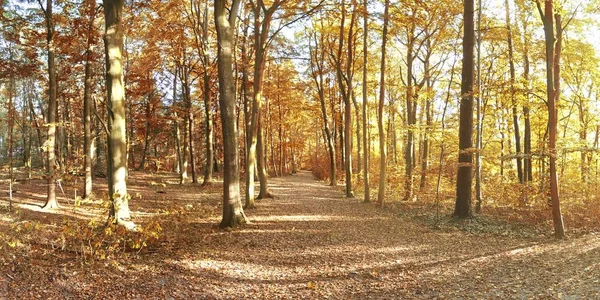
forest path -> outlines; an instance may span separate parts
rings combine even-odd
[[[204,241],[201,255],[177,261],[177,265],[186,269],[191,273],[186,279],[201,277],[198,293],[210,298],[306,298],[369,299],[496,298],[600,298],[600,236],[591,236],[560,242],[509,237],[487,234],[469,234],[459,230],[439,231],[405,217],[399,217],[376,205],[345,198],[340,190],[315,180],[309,172],[301,172],[297,175],[271,179],[271,190],[277,198],[259,201],[258,209],[247,212],[253,224],[231,232],[218,232]]]
[[[256,209],[246,211],[251,223],[232,230],[218,230],[222,187],[219,183],[206,188],[191,184],[180,186],[173,174],[155,174],[133,173],[128,185],[135,196],[131,203],[134,219],[142,225],[155,216],[164,229],[159,240],[138,254],[114,255],[105,260],[84,260],[79,253],[33,243],[15,256],[2,249],[5,259],[0,261],[0,299],[44,298],[51,299],[373,299],[600,299],[600,235],[591,234],[562,241],[546,237],[525,238],[517,234],[506,236],[496,233],[469,233],[452,226],[435,229],[429,224],[361,200],[344,198],[341,187],[335,188],[314,179],[309,172],[303,171],[296,175],[270,179],[270,189],[276,198],[259,200]],[[44,232],[53,240],[57,240],[55,224],[62,224],[61,215],[24,211],[23,220],[36,219],[43,224],[50,224]],[[44,203],[27,190],[40,185],[21,185],[19,194],[30,202]],[[69,213],[72,208],[66,207],[57,213]],[[72,211],[88,212],[86,206]],[[79,215],[86,223],[90,217]],[[96,218],[105,219],[102,212]],[[9,222],[1,229],[8,230]],[[153,179],[159,183],[148,185]]]

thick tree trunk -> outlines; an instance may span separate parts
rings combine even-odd
[[[223,144],[224,154],[224,168],[223,175],[224,179],[223,190],[223,213],[220,228],[233,227],[247,222],[243,209],[240,197],[239,176],[239,163],[237,130],[236,117],[236,106],[235,89],[232,66],[232,58],[234,31],[235,25],[241,0],[233,0],[230,8],[226,9],[227,0],[215,0],[214,5],[214,13],[217,35],[218,46],[217,59],[219,83],[219,96],[222,125]]]
[[[453,216],[460,218],[468,218],[472,217],[471,197],[472,177],[472,154],[471,150],[472,146],[473,116],[473,96],[474,32],[474,0],[464,0],[464,26],[463,49],[463,61],[461,91],[460,115],[459,130],[459,161],[457,179],[457,196]]]
[[[55,63],[54,27],[53,18],[53,5],[52,0],[47,0],[46,4],[45,17],[47,33],[47,56],[49,83],[49,97],[47,118],[48,136],[44,148],[47,157],[46,161],[47,181],[47,200],[43,207],[45,209],[53,209],[58,208],[58,203],[56,197],[56,159],[55,155],[56,141],[56,132],[57,90]]]
[[[377,200],[380,205],[384,205],[385,196],[386,174],[386,170],[387,164],[386,159],[387,153],[386,141],[384,129],[384,114],[383,116],[385,97],[385,77],[386,55],[386,47],[388,30],[389,16],[389,8],[390,2],[389,0],[385,0],[384,17],[382,41],[381,54],[382,54],[380,70],[380,79],[379,83],[380,87],[379,93],[378,114],[378,126],[380,158],[380,172],[378,196]]]
[[[125,92],[123,78],[123,64],[122,60],[123,38],[122,11],[125,0],[103,0],[106,26],[105,37],[106,73],[106,84],[108,104],[109,142],[108,182],[109,188],[109,196],[112,201],[110,216],[114,218],[115,222],[119,223],[130,229],[136,228],[130,220],[131,215],[129,210],[126,180],[127,170],[127,152],[125,102]]]

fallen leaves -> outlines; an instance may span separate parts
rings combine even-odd
[[[122,236],[118,228],[103,227],[104,211],[92,209],[102,203],[87,203],[85,207],[61,210],[73,215],[46,214],[23,209],[19,215],[5,216],[0,225],[0,297],[40,298],[88,298],[237,299],[244,298],[267,299],[296,298],[319,299],[439,299],[540,298],[600,298],[600,236],[591,234],[557,243],[539,235],[514,234],[514,227],[497,224],[485,219],[457,225],[442,224],[441,230],[431,229],[429,217],[413,217],[408,209],[401,213],[394,207],[384,209],[341,197],[340,191],[313,180],[308,173],[302,172],[297,176],[272,179],[272,190],[279,198],[257,201],[258,208],[248,213],[253,225],[227,231],[217,229],[221,188],[218,183],[208,187],[165,185],[168,197],[156,198],[153,186],[146,186],[147,178],[132,186],[140,196],[130,202],[137,222],[143,227],[136,235],[144,235],[154,240],[149,243],[140,240],[128,245],[136,251],[123,251],[122,244],[102,260],[82,260],[73,243],[100,234],[109,241]],[[57,241],[58,248],[48,246],[66,230],[73,234]],[[10,237],[18,238],[23,247],[10,247]],[[157,182],[177,181],[159,176],[151,180]],[[24,186],[21,195],[32,195]],[[99,248],[115,244],[100,242]]]

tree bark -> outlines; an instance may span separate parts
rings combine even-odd
[[[262,128],[263,119],[259,117],[258,130],[258,136],[257,143],[258,151],[257,155],[258,157],[258,161],[257,165],[258,169],[259,181],[261,182],[259,192],[257,199],[272,198],[272,196],[267,188],[267,178],[268,174],[266,168],[267,168],[266,161],[266,143],[264,138],[264,134]]]
[[[476,202],[476,213],[480,213],[482,209],[482,170],[482,160],[481,158],[483,133],[482,102],[483,89],[481,77],[481,36],[482,0],[478,0],[477,34],[477,87],[476,108],[477,112],[476,145],[476,155],[475,186]]]
[[[95,18],[95,13],[89,21],[88,28],[87,47],[86,52],[84,82],[84,93],[83,114],[84,136],[84,172],[85,176],[84,183],[84,189],[83,198],[88,199],[92,197],[92,185],[93,181],[92,174],[92,163],[94,155],[92,144],[91,118],[92,96],[92,72],[91,68],[92,52],[91,45],[92,47],[93,22]]]
[[[540,2],[536,1],[537,7],[543,22],[545,35],[546,57],[546,74],[548,111],[549,115],[548,120],[549,135],[550,169],[550,193],[552,208],[552,214],[555,233],[555,237],[560,239],[565,238],[564,225],[560,205],[559,197],[558,180],[556,164],[557,154],[556,148],[557,128],[557,111],[556,104],[558,97],[560,86],[559,82],[554,81],[559,78],[559,73],[560,53],[561,35],[562,31],[560,19],[560,15],[556,14],[556,28],[557,38],[555,39],[554,30],[554,13],[552,0],[545,0],[544,11],[542,11]],[[556,49],[559,53],[555,53],[555,42],[556,40]]]
[[[104,0],[105,27],[106,84],[108,104],[109,151],[108,174],[109,196],[113,202],[110,211],[110,217],[114,218],[115,222],[123,225],[130,230],[136,227],[130,220],[131,216],[128,203],[128,197],[126,181],[127,167],[127,152],[125,102],[125,91],[123,77],[123,64],[122,60],[123,42],[122,10],[124,5],[124,0]]]
[[[513,49],[512,28],[510,18],[510,11],[509,4],[508,0],[505,0],[506,23],[509,60],[509,67],[510,75],[509,90],[512,105],[513,127],[515,142],[517,169],[519,183],[524,183],[523,175],[523,171],[521,154],[521,142],[519,125],[518,120],[518,114],[516,101],[515,96],[515,69]]]
[[[324,39],[322,33],[318,41],[315,33],[314,40],[315,45],[314,49],[310,49],[311,56],[311,61],[310,65],[311,69],[311,76],[317,88],[324,128],[329,157],[330,167],[330,186],[337,186],[336,150],[335,143],[332,131],[329,125],[329,120],[326,107],[325,98],[324,73],[325,73],[323,64],[325,60],[325,50],[321,47],[324,47]],[[333,109],[331,114],[334,114]],[[310,48],[313,46],[309,44]]]
[[[380,80],[379,84],[380,86],[379,92],[378,115],[378,125],[379,143],[380,157],[380,169],[378,197],[378,202],[382,207],[384,204],[385,196],[386,174],[386,169],[387,163],[386,159],[387,153],[386,141],[384,129],[384,118],[383,114],[384,110],[385,94],[385,77],[386,55],[386,47],[388,30],[389,16],[389,8],[390,2],[389,0],[385,0],[384,17],[382,41],[381,53]]]
[[[337,79],[344,105],[343,152],[346,188],[345,189],[346,197],[354,198],[352,187],[352,120],[351,105],[352,90],[351,75],[352,53],[351,38],[348,42],[348,55],[346,63],[346,72],[345,77],[342,71],[342,52],[344,44],[344,29],[346,13],[345,4],[344,0],[342,0],[342,9],[341,22],[339,36],[339,42],[337,52],[337,57],[335,58]],[[349,30],[351,37],[354,23],[354,12],[351,18],[351,22]]]
[[[416,104],[413,98],[414,88],[412,80],[413,78],[413,64],[415,57],[413,53],[415,40],[415,31],[416,25],[413,21],[407,34],[407,71],[406,78],[407,76],[406,91],[406,109],[407,131],[407,135],[405,151],[405,192],[404,199],[405,201],[411,199],[413,194],[412,183],[413,160],[414,142],[414,133],[413,129],[416,124]]]
[[[226,8],[227,0],[215,0],[214,5],[214,15],[216,27],[218,46],[217,58],[219,85],[219,97],[222,125],[223,144],[224,154],[224,169],[223,174],[224,178],[223,191],[223,213],[220,228],[233,227],[247,222],[240,197],[239,176],[239,161],[236,116],[236,103],[232,64],[232,57],[234,33],[233,31],[236,27],[236,22],[241,0],[233,0],[230,8]]]
[[[362,140],[364,152],[363,159],[363,170],[364,192],[364,202],[370,202],[369,170],[370,165],[369,161],[368,140],[367,119],[368,95],[367,68],[368,62],[368,48],[367,44],[368,36],[368,19],[367,0],[364,0],[363,7],[364,7],[363,24],[363,59],[362,94],[363,98],[362,115],[362,121],[363,133]]]
[[[460,116],[459,129],[459,161],[457,179],[457,196],[453,216],[460,218],[468,218],[472,217],[471,197],[472,177],[472,155],[473,107],[473,97],[474,33],[474,0],[464,0],[464,26],[463,49],[463,61],[461,91]]]
[[[47,0],[45,10],[44,10],[47,34],[47,56],[49,83],[49,96],[47,117],[48,135],[44,148],[46,152],[46,174],[48,183],[47,190],[47,200],[43,207],[45,209],[54,209],[59,207],[56,197],[56,158],[55,154],[56,148],[56,133],[57,89],[55,62],[54,26],[53,17],[53,5],[52,0]]]

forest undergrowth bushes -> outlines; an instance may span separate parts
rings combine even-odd
[[[162,233],[162,227],[157,216],[146,219],[139,223],[135,231],[128,230],[123,226],[118,225],[105,217],[108,213],[104,213],[90,219],[66,218],[56,219],[49,224],[42,221],[32,220],[28,217],[23,215],[22,210],[18,209],[10,213],[11,218],[10,225],[5,226],[0,232],[1,247],[7,247],[16,250],[22,249],[30,251],[34,246],[45,252],[66,252],[72,254],[83,262],[109,259],[124,255],[141,252],[146,248],[155,244],[160,240]]]

